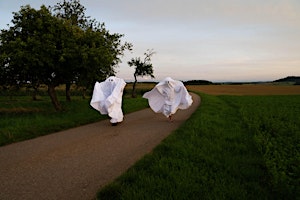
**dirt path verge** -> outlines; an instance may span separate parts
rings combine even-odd
[[[196,110],[200,103],[200,97],[192,93],[193,103],[189,109],[185,110],[180,110],[173,116],[174,122],[170,122],[161,114],[156,114],[151,109],[146,109],[126,115],[124,121],[117,126],[111,126],[108,120],[101,121],[91,124],[67,130],[30,140],[9,145],[0,148],[0,199],[6,200],[20,199],[25,200],[37,199],[58,200],[68,199],[76,200],[91,199],[95,197],[97,191],[102,187],[116,178],[123,173],[139,159],[148,153],[173,131],[179,127]]]

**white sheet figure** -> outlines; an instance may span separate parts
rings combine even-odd
[[[123,90],[126,84],[126,83],[123,79],[112,76],[108,78],[105,81],[100,83],[98,82],[95,83],[92,98],[90,104],[93,108],[97,110],[102,114],[107,114],[111,118],[110,122],[114,125],[115,125],[119,122],[123,122],[123,114],[121,106],[122,106],[122,102]]]
[[[192,98],[189,94],[183,83],[181,81],[173,80],[172,78],[168,77],[167,77],[156,85],[151,91],[147,92],[142,96],[147,99],[149,99],[148,100],[150,107],[154,112],[163,114],[171,120],[171,116],[176,113],[177,109],[186,109],[191,106],[192,102],[193,102]]]

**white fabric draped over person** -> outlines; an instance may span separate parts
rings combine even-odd
[[[184,85],[181,81],[173,80],[172,78],[168,77],[167,77],[157,84],[151,91],[147,92],[142,97],[148,99],[149,104],[151,109],[155,112],[164,114],[167,117],[171,119],[171,115],[177,113],[175,112],[179,109],[186,109],[191,106],[191,105],[193,101],[191,96],[188,92]]]
[[[90,104],[93,108],[97,110],[102,114],[107,114],[111,118],[110,123],[115,124],[123,121],[123,114],[121,106],[122,106],[122,102],[123,90],[126,85],[126,83],[123,79],[112,76],[108,78],[105,81],[100,83],[98,82],[95,83],[92,98]]]

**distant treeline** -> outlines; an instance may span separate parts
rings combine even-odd
[[[215,84],[215,83],[205,80],[189,80],[187,81],[181,81],[186,85],[211,85]],[[140,81],[137,83],[150,84],[156,84],[160,82],[154,81],[144,81],[146,82],[141,81],[140,83]],[[126,82],[130,84],[130,83],[134,83],[132,82]]]
[[[294,82],[296,86],[297,85],[300,85],[300,76],[289,76],[287,77],[273,81],[274,82]]]
[[[184,81],[184,84],[187,85],[210,85],[215,84],[211,82],[206,80],[190,80],[188,81]]]
[[[222,84],[231,85],[252,84],[273,83],[284,83],[286,82],[293,83],[293,85],[300,85],[300,76],[287,76],[287,77],[272,81],[268,81],[266,82],[262,81],[244,82],[213,82],[206,80],[195,80],[181,81],[186,85],[218,85]],[[142,81],[138,83],[142,83],[147,84],[152,83],[156,84],[159,82],[153,81]],[[129,83],[133,83],[131,82],[126,82]]]

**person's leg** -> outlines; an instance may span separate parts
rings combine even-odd
[[[116,123],[111,123],[112,126],[117,126],[118,125],[117,121]]]
[[[170,116],[168,117],[170,122],[173,122],[172,115],[168,115]]]
[[[112,126],[117,126],[118,122],[116,119],[111,118],[110,122]]]

